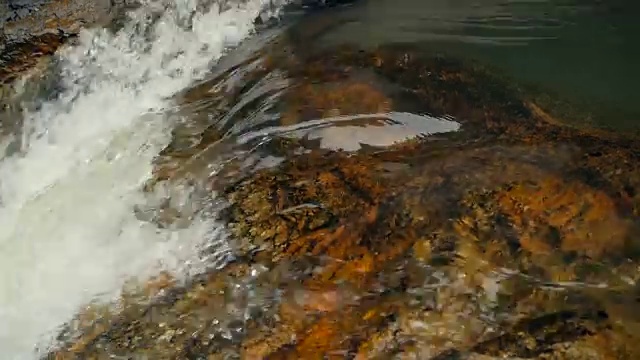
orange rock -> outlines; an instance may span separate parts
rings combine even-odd
[[[288,104],[290,104],[281,119],[282,125],[291,125],[303,121],[317,118],[332,117],[343,115],[352,115],[376,113],[384,113],[391,110],[391,100],[387,97],[372,84],[353,81],[324,84],[304,84],[290,89]]]
[[[567,252],[574,251],[593,258],[599,258],[605,254],[622,250],[626,244],[629,224],[619,217],[616,205],[609,195],[577,182],[568,182],[552,177],[529,186],[524,185],[516,186],[500,195],[498,199],[501,206],[521,234],[520,242],[523,247],[533,253],[549,253],[557,248]],[[558,240],[558,245],[552,242]]]

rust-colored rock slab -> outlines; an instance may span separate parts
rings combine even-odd
[[[272,50],[263,62],[253,64],[234,86],[221,90],[231,71],[182,95],[182,101],[222,114],[245,96],[259,94],[237,111],[236,123],[223,117],[199,128],[193,148],[180,149],[178,138],[162,155],[162,163],[183,164],[234,137],[223,135],[240,122],[277,112],[276,121],[258,127],[298,125],[322,117],[400,111],[451,117],[461,124],[461,131],[434,135],[426,134],[386,147],[363,147],[355,152],[322,149],[308,139],[270,133],[271,141],[257,150],[261,155],[281,158],[276,165],[242,169],[242,158],[211,179],[211,185],[229,205],[220,215],[233,239],[235,260],[221,270],[200,276],[184,286],[174,286],[169,276],[160,277],[138,292],[144,301],[130,301],[120,314],[108,315],[68,339],[55,355],[61,358],[106,358],[110,355],[159,359],[222,358],[267,359],[475,359],[510,358],[539,359],[639,359],[637,320],[630,309],[637,307],[636,281],[639,277],[638,220],[640,174],[635,165],[640,155],[640,140],[611,133],[568,127],[482,69],[444,58],[422,58],[407,50],[389,47],[371,53],[338,48],[334,52],[295,57]],[[188,170],[163,172],[160,181],[179,180]],[[283,80],[267,92],[261,79],[271,76]]]

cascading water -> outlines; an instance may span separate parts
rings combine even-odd
[[[199,249],[220,238],[214,223],[205,218],[197,219],[184,229],[162,229],[137,219],[133,210],[136,205],[146,200],[141,185],[150,177],[153,158],[166,143],[175,120],[162,111],[171,106],[171,96],[205,74],[226,49],[237,44],[252,33],[254,20],[267,7],[273,9],[273,3],[267,0],[250,0],[239,3],[211,4],[202,8],[202,2],[192,0],[164,1],[149,0],[128,15],[123,27],[115,34],[104,29],[88,30],[81,33],[78,44],[59,53],[62,91],[54,100],[43,103],[38,110],[25,113],[19,151],[4,156],[0,163],[0,262],[2,268],[0,283],[0,351],[3,359],[31,359],[43,355],[52,345],[56,333],[82,306],[97,299],[107,301],[117,297],[125,281],[131,278],[144,278],[164,269],[179,273],[197,270]],[[219,256],[224,256],[225,249],[222,242],[218,249]]]

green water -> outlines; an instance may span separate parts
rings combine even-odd
[[[471,59],[496,68],[525,86],[552,95],[539,101],[551,103],[561,112],[601,126],[623,129],[640,129],[640,94],[637,83],[640,78],[640,23],[640,2],[632,0],[598,1],[553,0],[366,0],[351,7],[336,9],[329,15],[334,23],[314,39],[322,44],[355,43],[365,47],[391,43],[407,43],[417,45],[427,51]]]

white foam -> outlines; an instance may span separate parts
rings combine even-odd
[[[167,142],[172,121],[161,113],[171,103],[166,99],[203,75],[227,47],[235,45],[251,33],[254,19],[269,0],[249,0],[221,12],[215,5],[206,13],[195,13],[196,2],[187,0],[165,1],[149,1],[134,12],[124,28],[115,35],[103,30],[83,31],[78,45],[61,53],[65,90],[58,99],[45,104],[38,112],[26,114],[20,152],[2,159],[0,166],[0,359],[37,359],[50,345],[58,327],[70,319],[80,307],[98,297],[108,300],[117,296],[126,278],[150,276],[160,268],[176,270],[195,257],[215,225],[204,219],[196,220],[186,229],[163,230],[135,218],[133,207],[144,200],[140,185],[150,176],[152,159]],[[148,21],[149,13],[163,8],[172,4],[155,23]],[[188,18],[192,18],[192,31],[180,27]],[[145,39],[151,33],[153,40]]]

